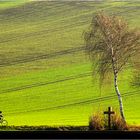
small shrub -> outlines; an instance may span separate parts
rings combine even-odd
[[[124,123],[124,121],[120,115],[117,114],[119,113],[115,114],[114,114],[112,118],[112,129],[115,130],[128,130],[128,126],[127,125],[125,121]]]
[[[104,128],[104,123],[103,116],[99,113],[98,113],[94,114],[94,115],[90,117],[89,122],[89,130],[103,130]]]

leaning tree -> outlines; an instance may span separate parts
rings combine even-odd
[[[89,55],[93,63],[97,62],[96,69],[100,76],[102,82],[106,76],[108,72],[113,74],[114,78],[114,85],[116,93],[118,97],[120,109],[120,113],[123,120],[126,122],[123,108],[123,104],[121,95],[118,86],[117,81],[119,72],[124,68],[124,66],[128,64],[131,57],[138,53],[140,48],[140,33],[138,30],[134,29],[129,29],[129,28],[126,21],[121,17],[115,16],[110,16],[106,14],[101,12],[102,13],[98,13],[94,16],[89,29],[84,35],[85,44],[86,48],[86,51]]]

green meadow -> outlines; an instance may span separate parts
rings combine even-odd
[[[0,109],[3,113],[5,118],[8,121],[8,125],[13,125],[17,126],[24,125],[40,126],[38,125],[59,126],[65,126],[70,125],[79,126],[88,125],[89,116],[94,112],[106,110],[108,106],[112,106],[117,111],[119,107],[118,100],[113,85],[113,76],[111,79],[104,82],[104,85],[100,90],[99,85],[98,75],[92,75],[92,64],[89,59],[84,50],[84,43],[83,34],[88,28],[91,22],[93,15],[98,11],[102,10],[110,14],[113,14],[124,17],[128,22],[131,28],[140,27],[140,21],[139,17],[140,13],[140,2],[136,0],[119,2],[111,1],[62,1],[27,1],[23,0],[8,1],[0,1]],[[119,74],[119,85],[122,96],[123,97],[124,109],[127,121],[129,124],[140,125],[140,93],[140,88],[131,86],[133,71],[132,67],[129,65]]]

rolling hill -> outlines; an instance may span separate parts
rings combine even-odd
[[[8,121],[9,125],[47,125],[51,126],[58,125],[87,125],[89,117],[92,113],[101,110],[105,110],[108,106],[112,106],[114,109],[118,109],[118,101],[114,90],[112,81],[106,81],[105,85],[100,92],[99,85],[98,76],[92,77],[92,65],[84,51],[84,45],[83,34],[88,28],[92,18],[95,13],[100,10],[103,10],[108,13],[123,16],[128,22],[131,28],[135,27],[139,27],[140,23],[139,17],[140,11],[140,2],[134,0],[133,2],[129,1],[118,2],[112,1],[107,2],[103,1],[55,1],[18,1],[18,0],[13,3],[9,2],[0,3],[0,83],[0,110],[2,110],[6,120]],[[129,65],[121,74],[119,78],[119,84],[120,90],[123,96],[124,108],[128,123],[139,125],[140,123],[140,112],[139,108],[140,94],[140,88],[135,88],[130,85],[133,70]]]

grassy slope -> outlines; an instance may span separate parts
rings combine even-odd
[[[4,113],[10,125],[87,125],[89,116],[94,111],[101,109],[105,109],[110,105],[117,109],[118,101],[113,88],[109,88],[111,84],[108,80],[105,87],[103,87],[101,96],[99,90],[97,76],[92,80],[91,73],[91,64],[85,55],[83,50],[79,48],[83,46],[82,33],[89,25],[93,14],[98,10],[105,10],[106,12],[113,13],[124,16],[129,22],[132,28],[133,25],[138,26],[140,22],[138,18],[140,11],[138,10],[140,6],[140,2],[100,2],[102,3],[94,2],[32,2],[17,7],[2,9],[0,12],[1,19],[0,20],[0,77],[0,95],[1,109]],[[124,95],[123,98],[126,116],[129,123],[133,123],[140,124],[140,117],[139,102],[140,98],[139,93],[139,89],[132,88],[129,84],[129,79],[131,76],[131,70],[122,72],[120,78],[120,87],[121,91]],[[131,93],[131,91],[138,91],[138,92]]]

